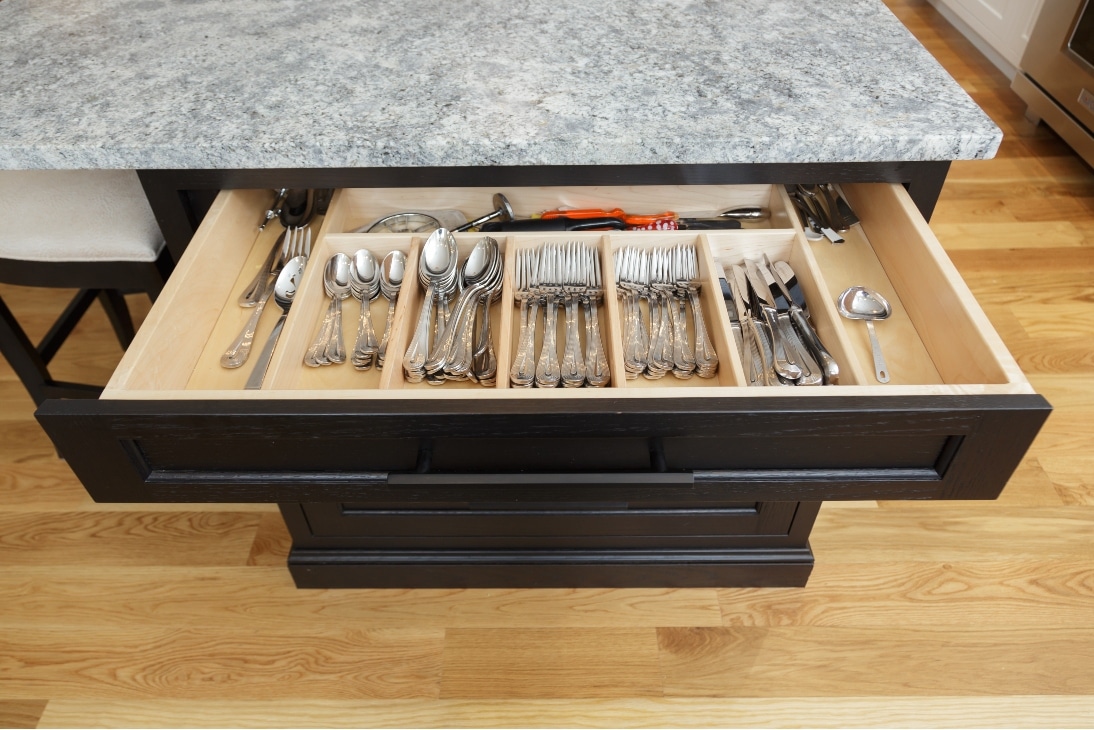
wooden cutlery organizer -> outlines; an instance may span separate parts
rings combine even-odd
[[[789,261],[805,294],[814,327],[841,368],[837,388],[925,386],[928,392],[948,392],[949,386],[1022,384],[1024,379],[936,243],[929,247],[907,245],[915,218],[888,186],[851,186],[851,199],[865,208],[896,207],[910,225],[891,212],[885,225],[858,224],[844,233],[845,244],[807,240],[780,186],[735,186],[731,188],[523,189],[505,192],[524,215],[559,206],[621,206],[628,209],[710,211],[735,205],[763,205],[771,217],[730,231],[626,231],[563,233],[493,233],[502,251],[505,272],[502,295],[491,307],[491,327],[499,374],[495,388],[451,380],[440,386],[408,382],[400,366],[425,293],[418,283],[418,258],[425,235],[347,233],[380,215],[402,209],[458,208],[472,218],[490,195],[478,190],[339,190],[326,216],[313,222],[314,241],[309,262],[262,389],[266,393],[336,393],[338,397],[493,398],[511,389],[507,374],[517,346],[520,305],[514,294],[514,252],[544,243],[573,241],[596,248],[605,277],[599,320],[612,375],[609,391],[642,397],[665,393],[734,389],[747,385],[718,283],[716,261],[726,266],[762,258]],[[171,301],[170,323],[161,304],[108,389],[106,397],[125,397],[136,390],[240,391],[253,363],[231,371],[219,366],[220,355],[251,312],[233,301],[259,268],[280,230],[276,223],[258,236],[252,222],[267,203],[268,191],[223,192],[164,296]],[[720,362],[715,378],[623,378],[620,304],[613,275],[613,256],[623,247],[651,248],[693,244],[698,254],[703,313]],[[386,369],[355,370],[349,363],[318,368],[303,367],[303,355],[317,330],[328,300],[323,287],[324,262],[337,251],[351,255],[364,247],[380,259],[397,248],[409,259],[393,320]],[[875,382],[865,324],[841,318],[834,302],[843,288],[860,283],[882,292],[893,306],[893,315],[876,326],[892,375],[887,386]],[[521,397],[596,398],[595,388],[517,389]],[[343,337],[352,346],[357,327],[358,301],[350,297],[343,302]],[[378,335],[387,315],[387,301],[380,295],[370,305]],[[456,233],[461,263],[482,233]],[[279,313],[265,312],[255,342],[263,342]],[[155,368],[125,367],[135,357],[157,359]],[[814,396],[803,388],[777,389],[776,396]],[[688,316],[689,342],[695,342],[694,321]],[[558,348],[562,349],[563,317],[559,317]]]

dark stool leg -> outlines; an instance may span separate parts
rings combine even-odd
[[[45,399],[45,388],[50,378],[45,362],[41,357],[36,347],[29,339],[4,302],[0,298],[0,351],[18,376],[36,404],[40,405]]]
[[[124,297],[118,290],[108,289],[99,292],[99,299],[113,327],[117,337],[124,350],[129,347],[135,334],[133,322]]]

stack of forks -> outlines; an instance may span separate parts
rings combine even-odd
[[[689,243],[670,247],[650,248],[625,247],[615,251],[615,276],[623,316],[623,351],[625,372],[627,379],[636,379],[639,375],[652,380],[660,379],[669,372],[679,379],[687,379],[695,375],[704,378],[713,378],[717,371],[718,358],[707,330],[699,295],[701,289],[696,248]],[[691,347],[688,337],[687,318],[689,304],[694,322],[695,348]],[[647,303],[649,326],[645,324],[641,306],[643,298]]]
[[[573,241],[564,243],[543,243],[539,247],[522,249],[516,253],[514,277],[515,295],[522,304],[518,345],[510,372],[510,382],[515,387],[602,387],[610,383],[610,374],[599,326],[598,306],[603,296],[600,264],[596,246]],[[560,304],[565,310],[564,352],[560,360],[557,345],[557,317]],[[543,336],[538,359],[535,352],[535,334],[541,307],[545,308]],[[585,344],[582,355],[579,304],[583,307]]]

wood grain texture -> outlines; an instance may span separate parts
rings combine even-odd
[[[290,539],[272,505],[95,505],[33,420],[33,404],[4,362],[0,370],[0,727],[788,727],[1090,727],[1094,711],[1094,278],[1094,174],[1047,129],[1030,127],[1008,82],[923,0],[886,0],[891,8],[1002,128],[1006,136],[996,160],[954,164],[931,223],[945,249],[1031,382],[1057,408],[998,502],[867,502],[824,505],[811,538],[818,564],[803,589],[461,590],[296,590],[285,566]],[[54,362],[58,377],[106,383],[122,354],[97,304]],[[0,294],[36,338],[41,336],[71,295],[3,285]],[[128,298],[138,324],[148,311],[147,299]]]

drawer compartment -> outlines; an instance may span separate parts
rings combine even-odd
[[[256,232],[254,223],[270,201],[269,191],[225,191],[214,205],[100,400],[46,403],[38,417],[94,498],[103,501],[233,501],[422,503],[457,501],[712,504],[738,501],[903,498],[993,498],[1001,490],[1050,410],[1029,385],[901,186],[861,184],[841,188],[862,219],[840,246],[807,240],[781,185],[608,188],[516,188],[504,191],[521,217],[564,206],[705,215],[736,206],[760,205],[771,215],[737,230],[496,234],[506,270],[501,295],[490,311],[499,373],[495,387],[449,381],[439,386],[408,381],[400,364],[423,298],[416,267],[424,236],[412,233],[360,233],[355,230],[395,210],[459,210],[469,219],[486,212],[492,192],[479,189],[346,189],[337,191],[325,216],[313,222],[313,252],[261,390],[244,390],[251,366],[225,370],[219,357],[250,314],[234,301],[262,264],[279,231]],[[689,246],[697,252],[700,303],[719,366],[711,378],[625,378],[624,310],[612,276],[606,276],[599,318],[612,377],[603,388],[516,388],[507,376],[517,348],[521,311],[514,280],[515,253],[549,242],[577,241],[595,252],[603,272],[612,272],[618,251]],[[821,387],[749,387],[715,273],[718,262],[728,266],[763,256],[790,263],[806,296],[813,325],[841,368],[838,383]],[[407,253],[409,266],[395,309],[386,368],[357,371],[347,363],[311,369],[301,362],[327,306],[321,272],[328,256],[368,248],[379,259],[392,249]],[[888,297],[894,314],[876,327],[892,373],[887,385],[876,382],[864,324],[840,317],[834,299],[851,284],[866,284]],[[343,330],[350,348],[357,333],[357,302],[344,301]],[[271,303],[256,332],[256,350],[278,318]],[[380,296],[370,306],[374,322],[384,323],[388,303]],[[464,255],[481,235],[464,233],[456,237]]]

